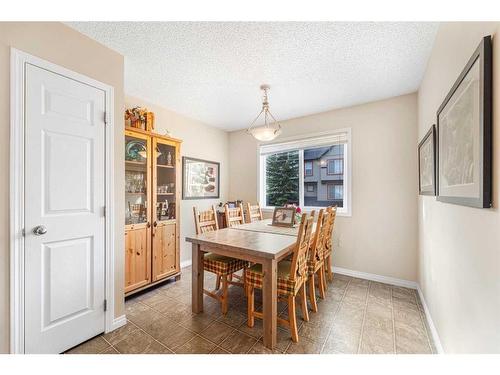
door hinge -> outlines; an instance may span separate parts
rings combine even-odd
[[[105,298],[104,303],[104,311],[107,311],[107,301]]]
[[[106,206],[103,206],[103,216],[106,217]]]
[[[23,227],[22,232],[22,236],[25,237],[25,230]]]
[[[104,111],[104,122],[106,126],[107,124],[108,121],[107,120],[107,113],[108,112]]]

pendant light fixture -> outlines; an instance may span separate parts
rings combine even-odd
[[[260,112],[251,124],[247,131],[250,134],[256,139],[260,141],[270,141],[276,138],[281,132],[281,127],[269,110],[268,91],[270,90],[270,86],[266,84],[262,84],[259,88],[263,91],[262,104],[262,109]],[[261,116],[262,114],[264,118],[264,126],[254,127],[254,125],[258,120]]]

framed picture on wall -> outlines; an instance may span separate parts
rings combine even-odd
[[[492,48],[491,35],[483,38],[481,42],[456,81],[437,112],[437,200],[445,202],[475,207],[486,208],[491,206],[492,154]]]
[[[204,160],[187,157],[182,157],[183,177],[182,191],[183,199],[216,199],[220,197],[220,163],[218,162]]]
[[[435,158],[436,154],[435,137],[436,139],[435,125],[432,126],[418,145],[418,155],[419,177],[419,195],[429,195],[436,196],[436,169]]]

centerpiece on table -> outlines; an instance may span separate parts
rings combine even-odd
[[[301,208],[297,206],[295,209],[295,223],[299,223],[301,222],[302,212]]]

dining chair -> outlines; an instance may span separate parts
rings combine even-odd
[[[246,215],[247,217],[247,222],[250,223],[256,221],[262,220],[263,216],[261,208],[259,204],[251,205],[248,201],[246,205],[247,209]]]
[[[314,222],[315,212],[315,210],[311,210],[309,213],[309,216],[313,218],[313,222]],[[291,261],[293,257],[294,254],[292,253],[284,258]],[[313,233],[311,229],[311,241],[310,246],[312,243]],[[290,207],[292,207],[291,205]],[[293,207],[295,207],[294,205]],[[314,228],[314,225],[313,226]]]
[[[309,321],[307,306],[305,286],[308,275],[307,262],[307,256],[310,243],[313,220],[313,216],[307,217],[307,214],[303,214],[301,220],[298,236],[294,247],[292,260],[285,259],[277,263],[277,280],[278,298],[288,300],[288,320],[277,317],[278,323],[287,327],[290,329],[293,342],[298,342],[298,335],[296,315],[296,301],[295,297],[298,296],[303,318],[305,321]],[[247,325],[253,328],[256,318],[263,319],[263,313],[255,311],[255,289],[262,289],[264,277],[269,277],[263,274],[262,264],[256,264],[245,270],[245,278],[247,290],[247,308],[248,318]]]
[[[235,227],[237,226],[245,223],[245,222],[243,206],[241,203],[236,206],[237,207],[231,208],[226,204],[224,207],[225,207],[225,212],[226,224],[228,228]]]
[[[337,210],[337,206],[333,207],[329,206],[326,211],[330,213],[329,217],[327,233],[325,233],[326,239],[325,237],[324,254],[323,256],[324,260],[324,269],[327,276],[328,281],[333,281],[332,261],[333,245],[332,241],[332,237],[336,216]],[[327,284],[325,279],[325,289],[327,288]]]
[[[307,263],[308,267],[308,282],[307,282],[309,294],[309,299],[312,311],[317,312],[318,311],[316,297],[315,285],[317,279],[320,298],[325,299],[325,284],[324,261],[324,249],[328,228],[328,222],[330,213],[322,209],[321,209],[318,216],[315,233],[313,234],[309,250]]]
[[[245,261],[225,256],[209,253],[205,253],[203,262],[205,271],[211,272],[216,275],[216,286],[214,292],[204,289],[204,293],[220,302],[222,307],[222,313],[226,314],[228,310],[228,285],[235,285],[243,287],[244,283],[232,281],[232,274],[245,268],[249,264]],[[193,207],[194,218],[195,222],[196,234],[200,234],[219,230],[215,205],[209,210],[199,212],[196,207]],[[222,290],[220,291],[221,281],[222,283]]]

